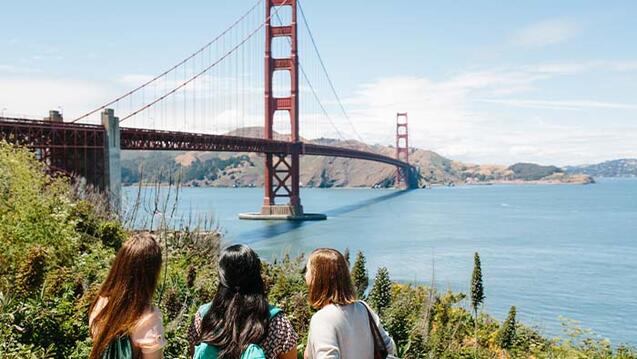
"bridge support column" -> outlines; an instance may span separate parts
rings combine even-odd
[[[106,137],[104,143],[105,148],[104,153],[105,190],[107,193],[112,210],[119,211],[121,207],[121,165],[120,161],[121,155],[119,119],[115,117],[113,109],[105,109],[101,115],[101,122],[105,129]]]
[[[408,113],[397,113],[396,122],[396,159],[409,163],[409,153],[408,130]],[[395,186],[397,188],[411,188],[412,183],[411,179],[413,176],[410,172],[410,168],[404,167],[397,167]]]
[[[264,80],[265,94],[265,114],[264,135],[265,139],[273,139],[274,116],[277,111],[289,114],[290,127],[291,131],[290,138],[290,151],[286,153],[270,153],[266,155],[264,175],[264,202],[260,213],[246,214],[240,214],[240,219],[279,220],[321,220],[326,219],[325,215],[304,213],[300,198],[300,156],[302,148],[299,133],[299,78],[298,55],[297,26],[297,0],[265,0],[265,75]],[[287,71],[290,75],[291,88],[289,97],[274,97],[273,90],[273,79],[275,71]],[[290,44],[290,55],[286,58],[272,58],[272,42],[275,37],[282,37],[287,38]],[[273,27],[271,23],[273,7],[285,7],[291,7],[291,24],[283,24]],[[288,198],[288,204],[276,204],[277,198]]]

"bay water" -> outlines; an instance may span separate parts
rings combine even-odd
[[[520,321],[538,328],[547,336],[563,336],[561,324],[563,318],[575,320],[616,344],[625,343],[637,346],[637,179],[601,179],[594,185],[511,185],[440,187],[427,190],[404,191],[373,189],[302,189],[302,199],[306,212],[326,213],[329,220],[317,222],[275,222],[238,220],[238,212],[259,211],[263,194],[261,188],[181,188],[177,217],[212,216],[224,232],[226,243],[247,243],[268,260],[287,254],[307,253],[318,247],[349,248],[353,258],[358,249],[365,253],[371,278],[380,266],[388,267],[392,279],[410,283],[434,284],[440,290],[468,291],[475,252],[480,252],[486,297],[485,311],[503,320],[510,306],[516,305]],[[132,198],[138,189],[125,188],[125,197]]]

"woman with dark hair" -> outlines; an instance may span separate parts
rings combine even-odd
[[[263,281],[261,275],[261,262],[257,254],[246,245],[234,245],[222,250],[219,262],[219,283],[217,291],[211,302],[199,307],[189,331],[190,351],[197,358],[237,359],[248,353],[264,352],[266,358],[279,359],[296,359],[297,353],[296,348],[298,337],[290,322],[279,309],[268,304]]]
[[[131,357],[148,359],[163,358],[163,347],[165,343],[162,316],[159,310],[151,305],[158,280],[162,261],[161,247],[149,233],[137,235],[126,241],[118,252],[109,272],[89,310],[89,327],[94,342],[90,355],[91,359],[104,358]]]
[[[384,358],[395,353],[395,345],[392,340],[382,327],[378,315],[364,302],[357,300],[347,263],[342,254],[334,249],[321,248],[313,251],[309,257],[306,267],[306,280],[309,290],[308,300],[310,305],[318,310],[311,318],[309,331],[308,342],[305,353],[305,359],[325,359],[329,358],[358,359]]]

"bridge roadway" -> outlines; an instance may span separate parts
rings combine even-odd
[[[291,142],[247,137],[207,134],[132,128],[121,127],[120,132],[120,149],[125,150],[157,150],[231,152],[245,152],[287,154],[297,152],[302,155],[341,157],[379,162],[409,170],[414,168],[407,163],[387,156],[374,153],[341,147],[320,145],[300,142],[296,143]],[[0,139],[8,142],[25,146],[32,149],[65,149],[86,150],[103,148],[105,139],[105,128],[100,125],[94,125],[0,117]]]

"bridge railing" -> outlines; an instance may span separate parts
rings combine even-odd
[[[302,153],[306,155],[331,156],[336,157],[342,157],[374,161],[405,168],[413,167],[410,164],[387,156],[375,153],[358,150],[342,147],[331,146],[312,144],[306,143],[308,144],[304,144]]]
[[[82,128],[94,130],[102,130],[105,128],[101,125],[72,123],[66,122],[49,121],[38,119],[12,118],[14,117],[0,117],[0,122],[4,123],[5,125],[9,125],[19,127],[27,127],[31,128],[40,127],[53,127],[61,129],[80,129]]]

